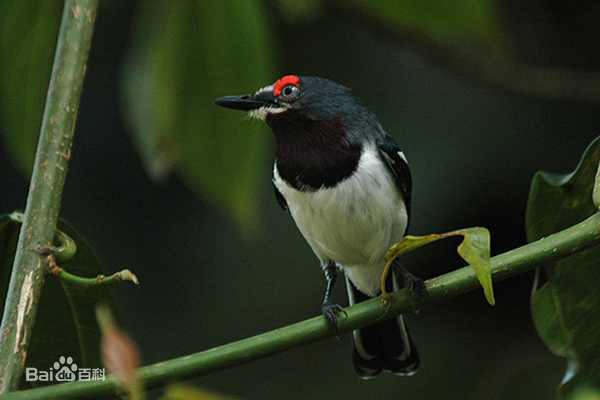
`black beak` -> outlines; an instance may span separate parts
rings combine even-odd
[[[215,104],[222,107],[239,110],[247,111],[257,109],[267,104],[267,102],[254,99],[252,95],[244,95],[242,96],[226,96],[219,98],[215,100]]]
[[[271,91],[261,91],[254,95],[230,96],[225,96],[215,100],[215,104],[227,108],[246,111],[254,110],[274,103],[275,99]]]

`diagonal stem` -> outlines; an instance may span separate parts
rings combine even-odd
[[[19,239],[0,329],[0,395],[16,388],[20,380],[27,357],[28,346],[45,277],[46,259],[36,249],[51,246],[56,229],[65,179],[67,172],[79,103],[97,8],[97,0],[66,0],[59,32],[51,78],[48,90],[36,156],[27,201],[26,209]]]
[[[159,387],[173,381],[204,375],[220,370],[232,367],[336,335],[335,331],[330,327],[324,317],[320,316],[271,331],[197,353],[142,367],[137,372],[147,388]],[[548,237],[491,258],[492,275],[495,282],[526,272],[543,263],[564,258],[588,248],[600,244],[600,212],[580,223]],[[420,304],[407,290],[401,290],[389,295],[389,302],[384,304],[379,297],[345,309],[345,315],[340,315],[338,322],[338,334],[348,332],[413,309]],[[4,396],[0,396],[0,400],[69,399],[91,398],[121,392],[114,378],[110,377],[104,381],[68,383],[10,393]],[[468,266],[426,281],[428,295],[426,301],[433,302],[447,301],[460,294],[481,288],[472,268]]]

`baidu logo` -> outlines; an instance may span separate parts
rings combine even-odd
[[[105,368],[81,368],[76,364],[71,356],[60,356],[58,360],[54,362],[49,370],[41,370],[34,367],[28,367],[25,371],[25,379],[29,382],[60,382],[83,381],[101,381],[105,380]]]

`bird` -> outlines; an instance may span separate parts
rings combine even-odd
[[[331,300],[339,271],[343,271],[350,305],[361,302],[380,295],[380,280],[385,264],[385,255],[389,247],[403,238],[408,228],[411,209],[412,177],[406,156],[392,136],[387,133],[377,119],[347,87],[328,79],[314,76],[285,75],[271,84],[246,95],[228,95],[215,100],[215,105],[247,112],[251,117],[265,122],[273,132],[275,153],[272,179],[275,196],[280,206],[288,212],[319,261],[326,281],[321,310],[328,323],[337,331],[337,319],[343,308]],[[406,376],[413,375],[421,364],[417,349],[409,333],[404,317],[399,316],[352,332],[353,346],[352,359],[355,372],[363,379],[373,378],[383,372]],[[424,291],[423,281],[411,273],[396,260],[386,282],[386,289],[393,290],[405,287],[420,293]]]

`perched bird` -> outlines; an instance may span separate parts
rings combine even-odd
[[[385,264],[384,257],[388,248],[404,236],[409,223],[411,195],[411,175],[405,155],[390,135],[386,133],[374,115],[364,107],[348,88],[329,80],[317,77],[287,75],[250,95],[220,97],[214,102],[219,106],[249,112],[250,116],[265,121],[273,131],[276,143],[273,176],[275,196],[283,209],[288,210],[300,231],[320,261],[326,280],[322,312],[332,326],[336,328],[337,314],[343,309],[330,300],[339,268],[343,271],[351,305],[376,296],[380,293],[380,278]],[[419,366],[419,357],[403,318],[399,316],[353,332],[353,359],[355,370],[362,378],[371,378],[384,371],[400,375],[412,375]],[[413,289],[423,289],[423,282],[396,263],[387,283],[390,291],[406,285]]]

